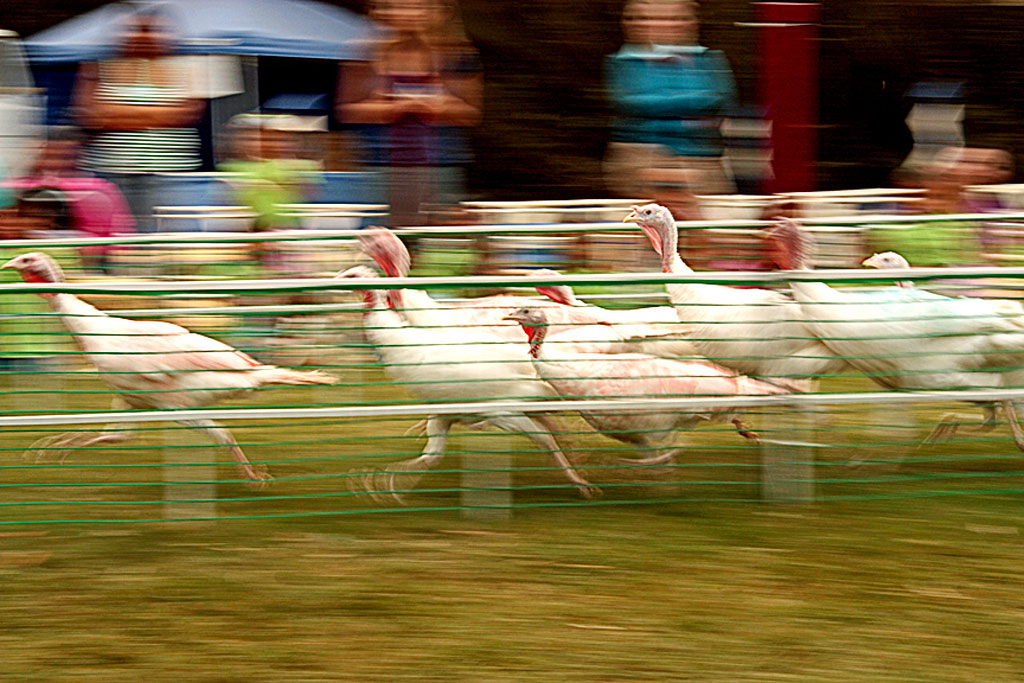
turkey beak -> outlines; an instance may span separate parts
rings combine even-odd
[[[10,269],[15,268],[15,262],[18,258],[15,258],[8,261],[1,266],[0,265],[0,269]]]
[[[639,216],[635,210],[633,210],[625,217],[624,217],[622,222],[627,223],[635,223],[639,222]]]
[[[512,321],[520,324],[524,324],[524,311],[517,310],[510,313],[502,318],[503,320]]]
[[[342,271],[338,272],[334,277],[334,279],[344,279],[355,278],[359,276],[360,267],[355,267]],[[5,268],[8,267],[9,263],[1,267]]]
[[[862,261],[861,266],[869,268],[877,268],[878,266],[875,260],[876,255],[873,255]]]

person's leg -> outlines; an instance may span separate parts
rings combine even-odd
[[[155,215],[155,208],[165,203],[164,198],[165,188],[160,176],[156,174],[138,174],[135,181],[138,185],[140,197],[139,202],[139,209],[142,217],[139,221],[139,232],[153,233],[159,231]]]
[[[626,197],[640,201],[651,199],[650,188],[644,177],[644,172],[655,164],[657,145],[621,142],[611,142],[602,165],[606,185],[612,196]]]
[[[141,233],[155,232],[155,224],[152,217],[152,205],[146,191],[146,186],[144,179],[147,174],[122,173],[97,173],[96,175],[116,185],[123,196],[136,223],[136,230]]]
[[[391,223],[392,227],[403,227],[420,225],[424,223],[422,212],[425,203],[429,201],[430,189],[429,184],[432,168],[418,166],[392,166],[389,171],[390,183]]]

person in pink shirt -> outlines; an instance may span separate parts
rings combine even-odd
[[[49,139],[43,146],[34,168],[28,176],[12,179],[4,183],[18,195],[19,212],[37,220],[39,230],[55,230],[68,229],[83,233],[87,236],[104,237],[135,232],[135,223],[124,197],[116,185],[104,179],[84,174],[76,168],[79,146],[79,139],[73,130],[52,129]],[[90,266],[105,269],[109,246],[102,245],[82,248],[82,254]]]

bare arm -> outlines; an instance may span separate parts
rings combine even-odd
[[[339,120],[346,123],[367,124],[389,124],[408,114],[417,116],[430,123],[457,126],[472,126],[478,124],[481,116],[482,82],[479,74],[446,76],[442,78],[443,92],[437,95],[411,98],[395,98],[381,90],[379,77],[368,61],[343,65],[341,69],[336,115]]]
[[[341,65],[337,100],[335,110],[337,119],[343,123],[364,124],[388,124],[396,120],[403,112],[401,108],[402,103],[395,101],[380,90],[377,76],[369,62],[352,62]]]
[[[77,77],[73,99],[75,118],[82,127],[98,130],[132,130],[156,128],[185,127],[195,125],[201,117],[205,107],[205,101],[197,98],[184,98],[176,102],[160,105],[134,105],[108,102],[97,98],[96,93],[99,80],[99,68],[97,63],[87,63],[82,66]]]
[[[438,109],[434,119],[438,122],[454,126],[475,126],[480,122],[482,106],[482,79],[479,73],[455,78],[443,78],[446,93],[441,95]]]

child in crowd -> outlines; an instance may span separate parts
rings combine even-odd
[[[135,231],[135,224],[123,195],[113,183],[77,170],[76,163],[81,148],[79,132],[75,128],[53,127],[48,132],[48,139],[42,146],[34,166],[27,176],[9,180],[3,185],[20,195],[20,216],[24,219],[36,219],[27,229],[36,231],[53,229],[73,231],[89,237],[109,237]],[[94,270],[107,271],[110,267],[111,246],[107,245],[85,246],[81,250],[85,265]]]

